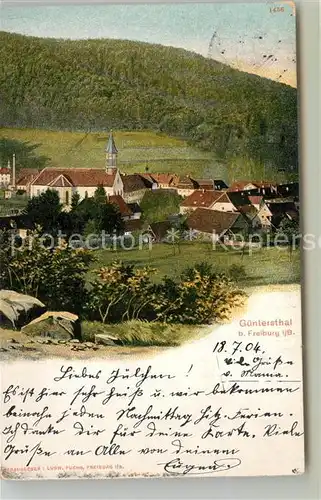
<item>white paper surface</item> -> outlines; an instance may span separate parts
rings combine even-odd
[[[283,290],[252,294],[245,312],[229,324],[213,328],[208,335],[178,348],[173,348],[141,359],[134,354],[121,359],[70,360],[60,359],[6,362],[2,364],[2,477],[16,479],[160,476],[212,476],[296,475],[304,472],[304,457],[300,288],[295,286]]]

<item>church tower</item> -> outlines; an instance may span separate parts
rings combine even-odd
[[[106,172],[109,173],[113,173],[114,170],[117,169],[117,157],[118,151],[115,144],[113,136],[112,131],[110,131],[108,142],[107,142],[105,151],[106,153]]]

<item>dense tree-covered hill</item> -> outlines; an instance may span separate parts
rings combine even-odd
[[[150,129],[185,138],[191,143],[214,153],[221,158],[239,157],[277,168],[288,170],[297,168],[297,90],[283,84],[235,70],[227,66],[182,49],[122,40],[66,40],[44,39],[0,32],[0,62],[2,70],[0,80],[1,120],[3,125],[15,127],[42,127],[51,129],[97,131],[111,128],[135,130]]]

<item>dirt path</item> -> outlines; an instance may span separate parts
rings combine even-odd
[[[1,360],[6,361],[26,359],[33,360],[58,357],[68,359],[88,359],[97,358],[120,359],[131,356],[143,358],[148,355],[148,357],[170,348],[158,347],[138,347],[116,346],[95,346],[95,350],[91,347],[86,347],[85,343],[80,345],[83,350],[79,350],[78,345],[70,343],[57,345],[38,343],[37,339],[32,339],[20,331],[9,330],[0,328],[0,356]]]

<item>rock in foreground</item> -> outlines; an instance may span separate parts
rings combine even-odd
[[[41,314],[46,310],[46,306],[36,298],[29,295],[19,293],[11,290],[0,290],[0,324],[15,328],[21,327]]]
[[[95,337],[95,343],[98,344],[108,346],[122,345],[123,344],[121,340],[111,335],[107,334],[96,334]]]
[[[32,321],[21,330],[28,336],[33,336],[46,337],[57,340],[66,340],[81,339],[81,326],[77,315],[67,312],[58,312],[50,311],[43,314],[38,318]]]

